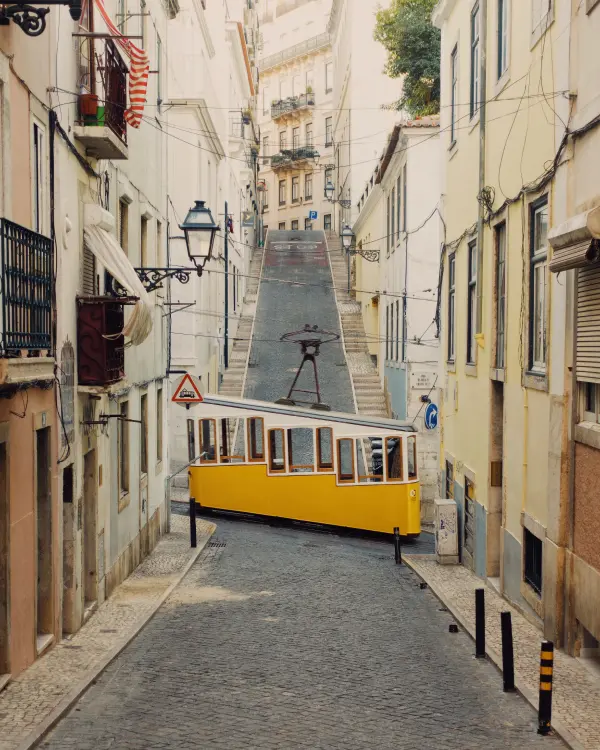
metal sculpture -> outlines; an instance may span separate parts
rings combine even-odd
[[[330,411],[331,407],[322,402],[321,397],[316,358],[319,354],[322,345],[341,339],[339,334],[323,330],[316,325],[305,324],[304,329],[284,334],[280,340],[299,344],[303,358],[286,397],[276,400],[277,404],[294,405],[298,403],[308,404],[314,409]],[[315,390],[304,389],[295,387],[307,362],[312,363],[314,376]],[[308,401],[292,397],[294,393],[309,394],[316,396],[317,401]]]

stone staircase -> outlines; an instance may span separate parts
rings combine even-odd
[[[360,306],[355,300],[352,294],[347,292],[347,260],[338,237],[327,237],[327,243],[338,308],[341,319],[347,363],[354,387],[358,414],[385,418],[389,416],[385,397],[376,368],[369,355]]]
[[[219,391],[220,395],[236,397],[243,397],[244,384],[251,344],[251,336],[256,309],[259,285],[259,278],[262,272],[263,250],[256,247],[250,265],[249,276],[244,302],[235,337],[230,351],[229,366],[225,372]]]

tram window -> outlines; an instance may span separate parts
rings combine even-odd
[[[388,481],[394,481],[398,482],[403,480],[403,468],[402,445],[402,440],[400,437],[386,438],[386,449],[387,477]]]
[[[190,463],[193,462],[196,457],[195,438],[195,428],[193,419],[187,419],[187,431],[188,453],[188,459]]]
[[[260,417],[256,417],[254,418],[249,418],[248,425],[249,460],[252,462],[259,462],[264,461],[265,456],[264,451],[264,420]]]
[[[269,430],[269,468],[271,472],[284,472],[286,468],[285,463],[285,453],[284,430],[280,429]]]
[[[332,427],[317,428],[317,437],[318,471],[328,471],[333,469],[333,438]]]
[[[314,449],[313,432],[312,428],[293,428],[288,430],[287,434],[288,444],[288,460],[290,472],[297,473],[307,473],[314,472]]]
[[[217,459],[216,452],[216,424],[214,419],[200,419],[200,463],[215,463]]]
[[[417,455],[416,436],[409,436],[407,439],[407,449],[408,471],[408,479],[416,479],[417,475]]]
[[[340,483],[347,482],[354,482],[354,440],[351,438],[343,438],[338,440],[338,479]]]
[[[383,481],[382,461],[381,438],[358,438],[356,441],[356,461],[359,483],[374,483]]]
[[[222,418],[220,421],[220,463],[243,463],[245,459],[244,430],[244,420],[241,418]]]

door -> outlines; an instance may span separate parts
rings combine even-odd
[[[8,466],[8,442],[0,442],[0,675],[9,673],[10,669],[9,650],[9,525]]]
[[[84,455],[83,515],[83,570],[84,578],[83,582],[85,610],[97,600],[97,484],[96,451],[92,450]]]
[[[463,548],[463,561],[466,566],[473,569],[474,542],[475,526],[475,491],[474,484],[465,476],[465,498]]]
[[[50,473],[51,469],[50,457],[51,439],[50,427],[36,430],[36,488],[37,544],[37,594],[36,627],[38,642],[38,652],[45,644],[52,631],[52,519]]]

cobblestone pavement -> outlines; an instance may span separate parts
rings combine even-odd
[[[37,732],[59,706],[79,686],[95,677],[95,672],[112,652],[129,641],[132,636],[155,611],[167,589],[176,582],[187,565],[206,543],[214,530],[214,524],[203,520],[197,522],[198,550],[189,550],[189,519],[178,516],[172,516],[172,533],[165,536],[141,565],[115,590],[111,596],[76,634],[69,636],[25,671],[0,694],[0,750],[12,750],[17,747],[21,748],[31,734]]]
[[[565,730],[584,750],[598,750],[600,746],[600,682],[597,675],[589,671],[582,661],[573,658],[561,651],[555,650],[553,681],[553,724]],[[501,648],[500,615],[501,611],[511,611],[515,659],[515,670],[519,688],[536,706],[539,687],[539,667],[541,632],[490,587],[486,587],[486,644],[489,655],[497,664],[501,664]],[[431,587],[436,594],[470,632],[474,634],[474,590],[484,585],[481,579],[462,566],[439,566],[430,556],[410,555],[403,558]]]
[[[473,659],[473,643],[466,633],[450,634],[447,628],[452,619],[429,590],[420,590],[417,577],[407,568],[394,566],[391,543],[222,520],[205,553],[144,630],[111,665],[45,741],[47,750],[127,750],[240,749],[415,750],[488,750],[563,747],[559,739],[537,736],[534,711],[519,695],[502,693],[500,676],[491,663]]]
[[[266,248],[251,351],[244,397],[273,402],[287,395],[301,361],[299,345],[278,342],[282,334],[304,328],[304,324],[316,325],[325,330],[340,333],[340,324],[333,288],[333,282],[323,232],[311,231],[294,232],[270,231],[268,244]],[[350,378],[341,342],[323,345],[317,361],[322,400],[335,411],[354,413],[355,409]],[[301,388],[314,389],[310,362],[304,369],[297,386]],[[302,238],[299,248],[290,247],[289,240]],[[284,284],[274,280],[279,279],[294,282]],[[306,249],[307,244],[315,245],[316,249]],[[314,396],[308,396],[307,400],[315,401]]]

